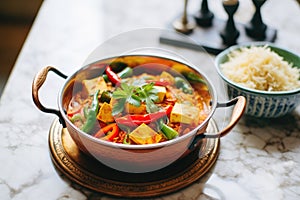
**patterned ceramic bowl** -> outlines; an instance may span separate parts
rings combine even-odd
[[[247,88],[228,79],[223,73],[220,68],[221,64],[222,64],[228,61],[228,54],[233,51],[244,47],[257,46],[263,46],[268,45],[270,49],[282,57],[286,61],[293,64],[291,66],[300,68],[300,56],[290,51],[283,48],[278,47],[271,43],[266,43],[258,42],[256,43],[247,44],[241,45],[236,45],[229,48],[225,50],[218,55],[215,60],[215,65],[219,74],[223,80],[227,85],[227,91],[230,98],[237,96],[242,96],[246,97],[247,101],[245,113],[247,115],[255,117],[268,118],[274,118],[283,116],[293,111],[300,103],[300,88],[288,91],[265,91]]]

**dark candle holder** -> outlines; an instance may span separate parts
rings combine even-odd
[[[252,0],[254,5],[255,5],[256,10],[249,24],[245,26],[245,28],[247,35],[251,37],[256,39],[261,40],[265,39],[266,35],[266,31],[267,27],[263,22],[261,14],[261,6],[267,1],[265,0]]]
[[[204,48],[208,53],[217,54],[234,44],[247,43],[258,41],[274,42],[277,35],[277,30],[269,27],[263,23],[261,15],[261,7],[265,2],[267,0],[252,0],[256,8],[256,10],[251,20],[248,24],[239,23],[236,18],[234,21],[234,15],[239,5],[239,0],[224,0],[222,1],[224,9],[228,16],[228,19],[222,19],[215,17],[208,7],[209,0],[202,0],[200,11],[191,15],[187,14],[186,8],[187,0],[186,1],[183,15],[181,15],[167,25],[167,29],[175,29],[174,33],[170,32],[161,34],[159,39],[161,43],[202,51]],[[187,39],[178,33],[188,34],[189,38]],[[198,24],[194,23],[195,20]]]
[[[173,28],[177,31],[184,34],[189,34],[193,31],[196,26],[196,25],[192,20],[188,19],[187,12],[187,8],[188,0],[184,0],[184,9],[183,14],[181,18],[174,21],[173,24]]]
[[[228,19],[226,25],[224,29],[220,34],[220,35],[222,38],[224,44],[228,46],[236,44],[237,38],[238,38],[240,34],[235,25],[234,19],[233,17],[238,8],[239,4],[239,1],[235,0],[224,0],[223,2],[223,6],[228,16]]]
[[[212,25],[212,20],[213,22],[214,15],[209,9],[207,0],[202,0],[201,7],[199,11],[194,16],[195,19],[198,25],[202,27],[208,27]]]

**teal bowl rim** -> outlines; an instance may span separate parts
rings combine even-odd
[[[298,88],[293,90],[285,91],[265,91],[254,89],[239,85],[239,84],[234,82],[230,80],[224,75],[223,74],[220,69],[220,64],[222,64],[221,60],[224,60],[228,53],[234,50],[239,49],[243,47],[259,46],[263,46],[267,45],[278,54],[283,57],[285,56],[281,55],[281,53],[290,54],[292,56],[296,58],[292,60],[300,59],[300,58],[297,54],[286,48],[284,48],[269,42],[250,42],[252,43],[247,43],[235,45],[228,48],[224,50],[216,56],[215,61],[215,66],[219,75],[221,76],[223,80],[239,89],[252,93],[271,96],[286,95],[291,95],[296,94],[300,92],[300,88]],[[282,53],[276,52],[278,51]]]

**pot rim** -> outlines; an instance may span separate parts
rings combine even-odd
[[[207,76],[201,72],[201,70],[197,68],[191,63],[187,63],[171,58],[166,55],[163,56],[139,53],[140,54],[129,54],[118,56],[112,56],[101,59],[86,65],[82,67],[75,72],[70,76],[68,76],[62,88],[60,89],[58,99],[58,105],[59,111],[66,122],[76,130],[80,135],[93,141],[99,144],[115,148],[135,150],[143,150],[150,149],[159,148],[177,143],[182,141],[192,136],[196,136],[197,131],[204,127],[208,123],[215,111],[217,107],[218,103],[217,94],[216,90]],[[159,143],[142,145],[132,145],[117,143],[101,140],[90,135],[77,128],[68,118],[64,111],[63,104],[63,93],[65,89],[68,84],[76,74],[83,70],[87,68],[91,65],[98,62],[115,58],[126,57],[129,56],[147,56],[154,57],[171,60],[184,65],[196,71],[204,78],[206,82],[213,101],[212,100],[211,108],[210,112],[206,119],[195,128],[189,132],[183,135],[173,139]]]

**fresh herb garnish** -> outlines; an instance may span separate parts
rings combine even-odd
[[[123,82],[120,87],[116,89],[113,93],[112,97],[117,100],[117,103],[113,106],[112,115],[116,115],[120,113],[124,110],[125,104],[126,102],[138,107],[140,106],[142,102],[145,102],[147,112],[150,113],[156,112],[160,109],[155,104],[154,102],[158,100],[157,91],[154,87],[154,83],[145,84],[141,86],[135,86],[126,84],[128,83]]]
[[[136,91],[141,100],[142,101],[146,103],[146,109],[148,113],[150,113],[157,112],[159,109],[155,104],[154,102],[158,100],[157,91],[153,86],[154,86],[154,83],[152,82],[137,88]]]
[[[112,97],[117,100],[118,100],[116,104],[113,107],[112,114],[115,115],[121,113],[124,109],[125,103],[127,102],[137,107],[140,106],[141,102],[139,97],[135,94],[135,90],[136,88],[125,83],[121,83],[120,87],[115,90],[117,91],[114,91]]]

